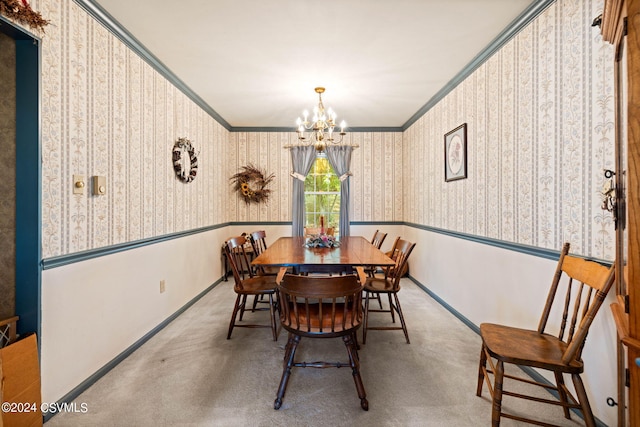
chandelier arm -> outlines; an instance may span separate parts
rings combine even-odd
[[[311,130],[315,126],[315,122],[310,122],[306,121],[308,122],[302,122],[301,125],[307,130]]]
[[[318,95],[318,103],[314,110],[311,121],[308,120],[308,114],[306,110],[304,113],[304,122],[299,117],[296,123],[297,127],[296,130],[299,142],[298,146],[308,146],[313,145],[318,152],[323,152],[327,145],[341,145],[346,134],[344,131],[346,124],[343,119],[340,125],[340,132],[334,132],[337,126],[335,122],[337,115],[331,108],[325,109],[322,97],[325,89],[320,86],[314,89]],[[358,146],[350,143],[349,146],[356,148]],[[287,145],[286,149],[296,145]]]

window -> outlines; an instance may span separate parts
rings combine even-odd
[[[320,216],[324,216],[325,228],[334,227],[336,234],[339,228],[340,198],[340,181],[327,159],[325,154],[318,154],[313,166],[305,181],[305,209],[306,215],[305,222],[305,226],[312,227],[320,225]]]

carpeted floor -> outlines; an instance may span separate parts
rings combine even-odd
[[[220,284],[81,395],[75,402],[87,404],[87,413],[59,413],[46,423],[46,427],[65,426],[290,426],[481,426],[491,424],[491,405],[486,387],[481,398],[475,396],[480,338],[408,279],[403,279],[403,287],[399,295],[408,326],[411,344],[406,344],[402,331],[370,331],[360,353],[362,376],[370,408],[368,412],[362,410],[349,369],[294,368],[280,411],[273,410],[273,405],[282,370],[283,349],[287,339],[286,331],[281,331],[277,342],[272,341],[270,329],[235,328],[231,340],[225,340],[234,297],[231,280]],[[322,360],[335,361],[348,359],[341,339],[302,339],[296,359],[310,361]],[[505,397],[503,407],[515,412],[534,414],[543,420],[570,426],[583,424],[576,415],[572,421],[563,418],[561,409]],[[245,320],[255,320],[257,316],[268,323],[268,312],[246,314]],[[387,314],[372,314],[371,322],[391,322]],[[520,424],[506,419],[501,425],[511,426]]]

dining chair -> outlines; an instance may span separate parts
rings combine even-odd
[[[266,233],[263,229],[258,231],[255,231],[249,234],[249,237],[253,251],[254,257],[258,256],[267,249],[266,238]],[[255,269],[256,274],[261,275],[277,275],[280,267],[262,266],[257,266]]]
[[[385,239],[386,239],[387,233],[380,232],[379,230],[376,230],[371,240],[371,244],[378,249],[380,249]],[[377,270],[377,266],[365,266],[365,272],[368,276],[372,277]]]
[[[305,227],[304,232],[305,236],[316,235],[320,234],[322,228],[318,227]],[[335,227],[325,227],[325,234],[327,235],[334,236],[335,231]]]
[[[380,249],[385,239],[386,239],[387,233],[380,232],[379,230],[376,230],[371,240],[371,244],[378,249]],[[376,271],[378,271],[378,266],[370,265],[371,266],[366,266],[364,270],[366,274],[370,277],[374,277]],[[378,301],[381,310],[382,306],[380,295],[377,293],[376,298]]]
[[[368,410],[368,403],[360,372],[360,365],[357,347],[356,332],[362,323],[362,294],[363,284],[366,278],[362,267],[357,267],[357,275],[335,276],[331,277],[299,276],[286,274],[283,268],[277,278],[280,304],[280,320],[282,327],[289,332],[284,358],[283,371],[274,406],[275,410],[280,408],[293,367],[311,367],[315,368],[350,367],[362,409]],[[295,360],[296,352],[302,337],[309,338],[342,338],[348,353],[348,362],[304,362]],[[311,390],[311,395],[317,391]]]
[[[390,250],[385,252],[385,254],[392,259],[395,260],[397,253],[397,247],[398,241],[402,238],[397,237],[392,246]],[[377,266],[373,269],[365,270],[370,277],[374,277],[375,273],[380,273],[384,274],[384,270],[390,267],[383,267]],[[401,273],[401,278],[408,274],[408,265],[407,263]]]
[[[275,276],[255,275],[251,268],[243,268],[243,266],[249,266],[249,257],[246,250],[247,239],[243,236],[238,236],[226,240],[225,252],[232,270],[235,282],[234,286],[234,290],[237,295],[234,305],[228,332],[227,339],[231,338],[234,327],[248,327],[252,328],[261,327],[271,327],[274,341],[277,341],[277,337],[278,333],[276,321],[276,287]],[[270,310],[270,325],[250,324],[241,323],[246,309],[246,305],[247,297],[251,295],[256,296],[260,296],[264,295],[268,296],[268,308],[253,308],[252,311],[257,311]]]
[[[363,344],[366,343],[366,338],[368,330],[403,330],[407,343],[410,343],[405,320],[398,297],[398,293],[400,290],[400,282],[403,274],[406,270],[409,257],[416,244],[405,240],[398,238],[394,244],[393,258],[395,262],[394,265],[384,269],[384,276],[380,276],[368,277],[364,286],[365,298],[365,303],[363,333]],[[373,312],[381,312],[390,313],[392,321],[395,324],[395,313],[397,313],[401,324],[399,327],[389,326],[369,326],[369,314]],[[381,294],[387,294],[389,303],[389,309],[373,309],[369,307],[369,302],[371,298],[375,298]]]
[[[371,240],[372,245],[373,245],[378,249],[380,249],[387,235],[387,233],[380,232],[379,230],[376,230]]]
[[[502,396],[508,396],[562,406],[565,418],[570,419],[570,409],[581,409],[586,426],[595,426],[595,421],[580,374],[585,370],[581,356],[589,328],[614,281],[614,267],[608,268],[595,262],[568,255],[570,244],[564,243],[537,330],[523,329],[491,323],[481,323],[480,328],[482,343],[478,373],[477,396],[481,396],[485,378],[492,401],[492,426],[499,426],[502,417],[532,423],[540,423],[523,415],[510,414],[502,412]],[[545,383],[504,373],[504,363],[525,367],[535,368],[553,372],[557,384]],[[558,400],[546,399],[505,390],[504,378],[539,386],[557,393]],[[571,376],[577,397],[573,396],[564,383],[564,373]],[[556,333],[546,331],[552,328],[557,329]],[[490,374],[494,380],[492,384]]]
[[[255,231],[249,234],[249,239],[251,243],[254,258],[258,256],[268,248],[266,241],[266,233],[263,229],[258,231]],[[273,276],[277,275],[280,267],[259,265],[254,267],[254,272],[258,275],[269,275]],[[269,303],[264,299],[265,295],[254,295],[253,307],[254,311],[258,303]]]

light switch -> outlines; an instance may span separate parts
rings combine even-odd
[[[73,175],[73,194],[77,194],[81,195],[84,194],[84,186],[85,188],[84,176],[80,175]]]
[[[95,195],[106,195],[106,177],[104,176],[93,176],[92,179],[92,194]]]

